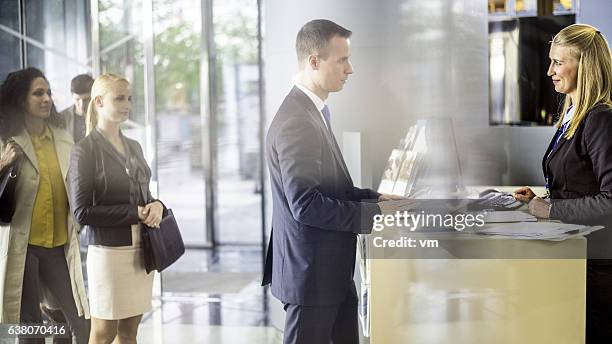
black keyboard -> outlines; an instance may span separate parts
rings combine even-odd
[[[479,194],[479,198],[474,201],[471,206],[472,209],[476,209],[509,210],[514,210],[520,208],[524,203],[518,201],[514,198],[512,194],[505,192],[501,192],[497,190],[493,189],[489,189],[484,191]]]

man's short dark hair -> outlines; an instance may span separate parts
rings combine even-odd
[[[75,94],[83,94],[90,93],[94,80],[90,75],[85,74],[81,74],[73,78],[71,82],[71,92]]]
[[[329,54],[328,43],[336,35],[344,38],[348,38],[352,35],[351,31],[329,20],[322,19],[318,19],[307,22],[298,32],[296,40],[296,49],[298,60],[300,67],[305,61],[309,55],[318,54],[322,59],[326,59]]]

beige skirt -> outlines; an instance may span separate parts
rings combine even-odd
[[[147,274],[145,270],[140,237],[140,225],[132,225],[132,246],[111,247],[91,244],[88,248],[87,261],[87,268],[90,308],[91,316],[99,319],[110,320],[124,319],[149,312],[152,308],[152,290],[154,273]]]

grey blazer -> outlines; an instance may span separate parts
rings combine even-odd
[[[321,306],[339,304],[345,299],[347,292],[354,291],[353,277],[356,249],[356,234],[361,233],[370,233],[374,215],[381,211],[375,202],[380,194],[372,190],[356,188],[353,184],[336,141],[325,125],[321,116],[310,99],[295,86],[284,100],[272,122],[266,137],[266,156],[269,169],[273,202],[272,231],[266,259],[263,285],[271,283],[272,294],[283,302],[308,306]]]

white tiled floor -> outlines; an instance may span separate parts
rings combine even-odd
[[[163,344],[201,343],[212,344],[271,344],[282,343],[282,335],[280,331],[268,325],[268,316],[265,305],[264,289],[260,286],[261,274],[261,253],[258,247],[225,246],[212,251],[208,250],[188,250],[186,256],[180,259],[181,264],[174,265],[163,275],[165,292],[162,302],[154,301],[154,311],[145,315],[139,328],[138,343]],[[223,284],[223,288],[219,288],[216,284]]]
[[[138,343],[163,344],[195,343],[218,344],[216,343],[229,344],[271,344],[282,343],[282,337],[279,331],[273,328],[269,327],[229,326],[210,326],[196,325],[174,324],[165,324],[161,327],[152,323],[141,325],[139,329]]]

